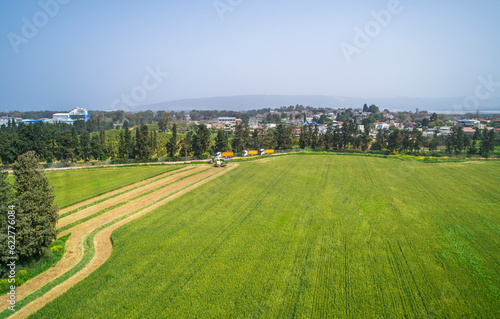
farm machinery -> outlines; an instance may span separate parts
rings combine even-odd
[[[212,160],[214,164],[214,167],[226,167],[228,158],[232,158],[235,154],[232,152],[218,152],[217,151],[216,156],[212,157]],[[272,149],[262,149],[258,150],[245,150],[241,153],[243,157],[256,156],[263,156],[267,155],[274,154],[274,150]]]
[[[223,167],[227,166],[228,157],[229,158],[233,157],[233,152],[217,152],[215,157],[213,157],[214,166],[217,167]]]
[[[215,157],[214,160],[214,167],[223,167],[227,166],[227,163],[223,158],[219,157]]]
[[[275,153],[274,152],[274,150],[268,149],[269,150],[263,149],[259,149],[261,150],[245,150],[242,152],[242,156],[245,157],[251,156],[255,156],[259,155],[262,156]]]

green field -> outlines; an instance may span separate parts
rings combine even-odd
[[[483,162],[468,164],[429,164],[379,158],[344,156],[287,156],[264,162],[247,162],[221,177],[122,227],[113,233],[114,250],[109,260],[94,273],[34,315],[34,318],[101,318],[405,318],[500,318],[500,162]]]
[[[153,165],[149,166],[121,167],[114,167],[74,170],[69,170],[47,171],[46,174],[55,190],[56,195],[55,202],[60,208],[66,207],[119,188],[171,171],[180,167],[179,165]]]

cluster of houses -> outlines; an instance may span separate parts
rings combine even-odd
[[[340,115],[348,110],[342,109],[338,109],[328,113],[318,114],[313,115],[309,114],[304,116],[304,111],[272,111],[251,117],[248,124],[251,130],[260,129],[271,129],[277,126],[268,119],[279,117],[282,123],[294,125],[297,127],[296,131],[300,133],[300,127],[305,126],[317,126],[320,134],[326,133],[328,124],[324,124],[325,120],[335,127],[342,128],[343,122],[338,120]],[[417,129],[423,132],[424,136],[434,136],[435,134],[444,135],[451,134],[453,126],[464,126],[464,133],[474,133],[476,128],[485,129],[483,128],[494,129],[491,125],[500,126],[500,119],[490,121],[482,119],[462,119],[455,121],[447,121],[445,126],[429,128],[427,127]],[[85,108],[76,108],[67,113],[55,113],[51,119],[43,119],[37,120],[7,117],[0,117],[0,125],[8,125],[13,120],[17,123],[26,123],[26,124],[38,122],[51,123],[62,123],[73,124],[75,120],[80,119],[87,121],[91,116]],[[378,130],[388,130],[394,127],[398,129],[402,129],[406,128],[411,129],[417,127],[417,123],[408,121],[401,123],[393,114],[386,110],[378,115],[379,122],[374,122],[370,133],[375,136]],[[234,127],[242,122],[242,119],[234,117],[217,117],[205,124],[210,128],[223,129],[227,131],[233,131]],[[361,109],[350,109],[351,115],[354,119],[360,131],[364,131],[364,119],[374,114],[369,112],[365,112]],[[191,120],[189,114],[186,114],[185,120],[190,123]],[[500,134],[500,128],[496,128],[495,131]]]
[[[418,128],[416,122],[402,123],[398,122],[392,114],[388,113],[383,113],[384,121],[373,123],[373,127],[370,132],[371,135],[375,136],[379,130],[388,130],[392,127],[399,129],[407,128],[412,129],[416,127],[423,135],[428,137],[436,135],[447,135],[452,133],[452,127],[457,126],[462,126],[465,133],[474,133],[476,128],[483,129],[494,129],[494,127],[487,125],[496,122],[500,122],[500,120],[468,119],[463,119],[455,121],[448,121],[445,126],[429,128],[428,127]],[[323,114],[312,116],[296,116],[300,112],[286,112],[286,116],[282,117],[282,123],[288,124],[292,124],[298,127],[303,126],[317,126],[320,134],[327,133],[327,124],[322,124],[318,123],[321,116],[325,115],[334,127],[342,128],[343,122],[337,121],[337,115],[334,113]],[[221,128],[229,131],[234,130],[235,126],[243,121],[235,117],[220,117],[212,119],[212,123],[207,125],[214,128]],[[266,128],[275,128],[277,124],[271,123],[261,123],[266,121],[266,114],[251,117],[248,124],[251,130]],[[365,126],[360,124],[365,117],[370,115],[360,112],[356,122],[360,131],[364,131]],[[272,111],[270,113],[278,113],[281,117],[282,112]],[[494,130],[500,134],[500,127]],[[300,132],[300,128],[296,128],[297,133]]]

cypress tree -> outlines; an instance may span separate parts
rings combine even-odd
[[[172,129],[172,136],[170,140],[167,145],[168,153],[169,151],[169,156],[172,157],[177,153],[178,147],[177,143],[178,143],[177,125],[174,122]]]
[[[7,257],[11,256],[8,245],[8,217],[9,205],[13,205],[13,195],[12,191],[11,186],[7,181],[8,173],[4,172],[0,172],[0,226],[0,263],[3,265],[0,268],[0,276],[4,277],[6,270],[6,265],[8,261]]]
[[[20,258],[27,258],[42,254],[52,241],[56,238],[57,232],[56,225],[58,218],[58,207],[53,204],[55,196],[54,191],[39,164],[39,160],[34,151],[30,151],[18,157],[13,166],[15,181],[14,187],[17,205],[16,206],[16,233],[17,244],[16,248]]]
[[[141,133],[138,125],[135,130],[135,140],[134,153],[134,157],[139,157],[140,159],[139,152],[139,145],[141,138]]]
[[[218,152],[224,152],[228,151],[229,146],[228,143],[228,138],[225,132],[221,129],[222,130],[219,130],[216,138],[215,147],[215,151]]]
[[[137,147],[137,157],[140,159],[145,159],[151,156],[151,150],[149,140],[149,130],[147,125],[143,124],[140,128],[137,129],[138,134],[138,138],[136,139]]]
[[[134,148],[132,139],[131,132],[128,127],[128,123],[126,120],[124,123],[124,144],[125,144],[124,151],[125,158],[130,158],[130,157],[133,153]],[[125,124],[126,122],[127,124],[126,126]]]

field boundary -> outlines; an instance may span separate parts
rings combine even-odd
[[[61,208],[59,212],[59,218],[63,218],[71,215],[79,211],[87,208],[104,201],[121,195],[139,188],[150,184],[160,180],[182,172],[188,170],[194,169],[195,167],[185,166],[166,172],[158,174],[149,178],[145,180],[134,183],[117,188],[113,189],[109,191],[98,194],[91,198],[83,200],[65,207]],[[84,205],[87,201],[89,203]]]
[[[206,167],[206,169],[194,172],[194,173],[181,177],[168,183],[147,191],[140,193],[133,197],[125,200],[121,202],[115,204],[104,208],[92,214],[83,217],[73,222],[58,228],[58,233],[61,233],[76,226],[110,211],[125,205],[133,201],[148,195],[188,178],[207,171],[211,169]],[[190,170],[184,170],[178,173],[186,172],[190,173]],[[153,184],[149,183],[142,186],[147,186]],[[178,174],[173,174],[164,178],[173,176]],[[115,198],[111,197],[110,199]]]
[[[136,219],[201,185],[237,167],[239,164],[234,164],[182,187],[169,193],[155,201],[132,212],[117,218],[93,230],[85,236],[81,243],[83,249],[83,253],[79,262],[73,267],[35,291],[30,293],[16,304],[17,311],[13,314],[6,310],[0,313],[0,318],[7,318],[10,314],[12,318],[24,318],[41,308],[48,302],[62,294],[74,285],[88,276],[108,259],[111,254],[112,250],[111,232],[117,228],[131,221]],[[197,173],[203,173],[209,170],[205,170]],[[99,236],[97,240],[95,236]]]
[[[233,162],[246,162],[257,161],[262,159],[289,156],[311,156],[315,155],[320,156],[352,156],[363,157],[384,158],[404,161],[419,162],[429,164],[435,164],[454,163],[458,164],[469,163],[480,163],[496,161],[500,161],[500,158],[476,158],[444,157],[422,156],[418,156],[402,154],[386,154],[355,152],[345,152],[323,151],[301,151],[297,152],[290,152],[278,153],[271,155],[255,157],[240,157],[234,158]]]

